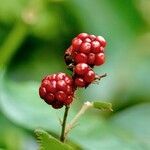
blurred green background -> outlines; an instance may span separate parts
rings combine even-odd
[[[92,85],[85,90],[78,90],[75,101],[70,111],[70,115],[68,120],[70,120],[79,109],[84,101],[100,100],[101,101],[108,101],[112,103],[114,111],[111,113],[107,112],[103,113],[98,111],[92,110],[83,116],[76,128],[74,128],[68,138],[76,149],[91,150],[150,150],[150,66],[150,1],[148,0],[60,0],[0,0],[0,148],[4,150],[37,150],[38,148],[34,135],[34,129],[40,127],[48,131],[58,138],[60,131],[59,118],[61,118],[63,110],[54,110],[43,102],[38,95],[38,88],[42,77],[48,74],[59,72],[66,72],[66,67],[63,60],[64,51],[69,47],[72,38],[81,32],[86,32],[90,34],[101,35],[105,37],[108,44],[106,48],[106,62],[103,66],[95,68],[95,71],[100,74],[107,73],[107,77],[100,81],[99,85]]]

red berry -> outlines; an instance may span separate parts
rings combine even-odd
[[[82,40],[78,38],[74,38],[72,42],[72,45],[74,50],[78,50],[82,42]]]
[[[81,63],[87,63],[87,55],[83,53],[80,53],[75,56],[75,60],[76,64]]]
[[[98,36],[92,35],[86,33],[82,33],[80,34],[72,40],[72,45],[66,50],[65,55],[65,61],[68,66],[69,66],[68,68],[73,71],[73,66],[79,63],[85,63],[92,67],[94,67],[96,61],[96,63],[98,66],[100,62],[97,60],[95,60],[95,56],[93,54],[97,55],[96,54],[104,52],[104,47],[106,46],[106,42],[104,38],[102,36]],[[93,53],[92,55],[90,54],[89,56],[89,53]],[[72,67],[70,67],[71,65]]]
[[[95,54],[93,53],[89,53],[88,58],[88,64],[90,65],[94,65],[95,59]]]
[[[95,40],[99,41],[102,46],[105,47],[106,46],[106,42],[104,38],[101,36],[97,36]]]
[[[74,86],[72,78],[67,75],[64,73],[59,73],[57,74],[49,75],[45,77],[42,81],[41,85],[39,89],[39,94],[40,96],[47,104],[52,105],[53,108],[60,108],[67,103],[68,106],[69,104],[68,98],[69,96],[73,98],[74,92]],[[67,101],[67,102],[64,101],[68,100]]]
[[[79,75],[83,75],[84,74],[89,70],[89,66],[86,64],[84,63],[80,63],[76,65],[75,68],[75,73]]]
[[[86,75],[85,73],[84,79],[86,82],[91,83],[93,80],[94,82],[95,76],[95,74],[93,70],[89,70],[87,73]]]
[[[76,78],[75,81],[75,85],[78,87],[85,87],[86,85],[85,81],[81,78]]]
[[[96,41],[94,41],[91,43],[92,47],[92,52],[95,53],[99,53],[101,51],[100,48],[100,42]]]
[[[99,53],[95,55],[95,60],[94,64],[97,66],[101,65],[105,62],[105,58],[104,53]]]
[[[82,40],[83,40],[88,37],[88,34],[86,33],[80,33],[77,37],[81,39]]]
[[[82,53],[90,53],[91,48],[91,44],[87,42],[83,42],[85,43],[82,43],[80,49],[78,50]]]

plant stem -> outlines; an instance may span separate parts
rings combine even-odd
[[[65,134],[66,121],[67,119],[68,113],[70,106],[66,106],[65,109],[63,120],[62,125],[62,127],[60,139],[61,142],[64,142],[66,137]]]
[[[99,79],[106,77],[108,75],[106,73],[102,75],[96,75],[95,79],[101,80]]]
[[[72,120],[66,127],[65,132],[65,137],[66,137],[69,131],[73,128],[80,117],[84,114],[86,110],[94,106],[93,105],[92,103],[87,101],[87,102],[84,103],[80,110]]]

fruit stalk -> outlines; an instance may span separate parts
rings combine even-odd
[[[94,106],[93,105],[91,102],[87,101],[88,102],[85,102],[79,111],[76,115],[72,120],[70,123],[68,123],[67,127],[66,125],[65,134],[65,138],[69,132],[76,124],[78,120],[86,111],[88,109]]]
[[[70,106],[66,106],[65,109],[63,120],[62,125],[62,127],[60,139],[61,142],[64,142],[66,138],[65,133],[66,124],[68,113]]]

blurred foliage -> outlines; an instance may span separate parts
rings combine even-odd
[[[0,80],[0,127],[1,131],[0,144],[0,149],[13,150],[38,149],[33,134],[33,130],[39,126],[58,136],[60,128],[58,118],[62,116],[62,110],[55,111],[41,101],[38,95],[38,89],[41,78],[47,74],[61,71],[66,72],[66,67],[63,61],[63,54],[65,50],[70,45],[71,39],[81,32],[85,32],[104,36],[108,42],[106,53],[106,64],[94,70],[100,74],[107,72],[108,76],[97,85],[93,85],[84,90],[79,90],[76,96],[76,99],[71,109],[71,113],[68,120],[77,112],[84,100],[105,100],[113,103],[114,113],[98,113],[98,111],[91,111],[81,119],[79,124],[68,137],[71,141],[82,149],[89,150],[105,149],[106,150],[150,150],[150,132],[149,128],[150,124],[150,80],[149,76],[150,72],[150,49],[150,5],[149,1],[143,0],[118,0],[114,1],[108,0],[94,0],[90,1],[86,0],[74,0],[70,1],[60,0],[47,0],[43,1],[37,0],[6,0],[4,1],[0,0]]]

